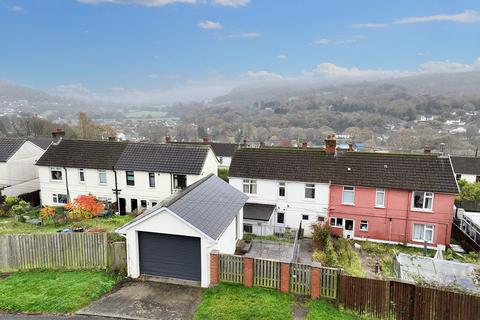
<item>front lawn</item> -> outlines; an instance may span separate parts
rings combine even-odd
[[[195,319],[202,320],[206,319],[227,320],[262,319],[280,319],[291,319],[291,311],[293,300],[292,296],[281,292],[267,289],[257,288],[246,288],[240,285],[226,284],[221,284],[213,288],[209,289],[204,293],[203,300],[196,312]]]
[[[102,218],[102,217],[85,220],[78,222],[72,222],[61,225],[50,224],[38,226],[27,223],[15,221],[14,217],[0,218],[0,234],[23,234],[46,233],[54,233],[68,227],[82,227],[85,229],[98,227],[99,228],[104,229],[108,232],[110,232],[130,221],[132,217],[128,215],[123,216],[113,216],[110,218]]]
[[[104,294],[109,291],[121,280],[120,276],[98,271],[32,271],[30,272],[19,272],[11,275],[0,281],[0,311],[11,312],[52,313],[63,313],[75,311],[97,299]]]
[[[325,300],[310,300],[307,304],[309,311],[307,315],[306,320],[320,320],[318,319],[325,320],[358,320],[365,319],[358,316],[351,314],[342,312],[337,309],[329,302]]]

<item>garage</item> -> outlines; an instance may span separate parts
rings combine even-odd
[[[138,237],[140,264],[140,274],[158,276],[169,278],[175,278],[194,281],[201,281],[201,245],[200,238],[148,232],[139,232]]]
[[[215,175],[211,174],[194,183],[181,191],[174,194],[156,206],[146,211],[125,225],[115,231],[126,237],[127,257],[127,275],[133,278],[144,277],[152,280],[206,287],[210,286],[210,253],[214,251],[227,254],[234,254],[237,240],[243,239],[243,209],[248,197]]]

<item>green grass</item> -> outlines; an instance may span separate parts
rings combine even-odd
[[[229,175],[229,169],[227,168],[218,168],[218,177],[224,180],[224,181],[229,182],[228,173]]]
[[[346,313],[340,311],[336,308],[329,302],[325,300],[312,300],[307,303],[307,305],[309,312],[307,315],[306,320],[358,320],[365,319],[358,316],[352,314]]]
[[[293,300],[291,295],[272,290],[259,288],[245,288],[239,285],[221,284],[205,291],[202,302],[198,308],[195,315],[195,319],[200,320],[206,320],[210,319],[221,320],[237,320],[257,319],[272,320],[291,319],[291,311]]]
[[[314,251],[311,258],[315,261],[319,261],[323,265],[329,267],[343,268],[346,274],[358,277],[363,277],[365,274],[358,252],[354,250],[351,243],[347,240],[343,238],[328,236],[327,244],[324,249]]]
[[[98,271],[32,271],[15,273],[0,281],[0,310],[8,312],[54,313],[63,313],[75,311],[95,300],[113,288],[121,279],[118,275],[109,274]]]
[[[93,227],[105,228],[107,232],[111,232],[115,229],[123,225],[132,220],[131,216],[125,215],[127,216],[114,216],[110,218],[98,218],[76,222],[67,223],[63,225],[58,225],[50,224],[38,226],[15,221],[14,218],[0,218],[0,234],[25,234],[48,233],[54,233],[67,227],[82,227],[86,229]]]

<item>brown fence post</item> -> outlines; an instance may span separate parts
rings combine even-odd
[[[217,250],[212,250],[210,253],[210,286],[214,286],[218,284],[219,282],[219,251]]]
[[[311,297],[312,299],[316,299],[320,298],[321,292],[321,264],[317,262],[313,262],[311,266]]]
[[[244,270],[244,286],[247,287],[252,287],[253,285],[253,258],[244,257],[243,261],[244,265],[243,272]]]
[[[281,262],[280,265],[280,291],[283,292],[288,293],[290,288],[290,263],[288,262]]]

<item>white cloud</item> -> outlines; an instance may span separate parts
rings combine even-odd
[[[77,0],[78,2],[86,4],[99,4],[103,3],[110,4],[123,4],[138,5],[150,7],[157,7],[171,4],[180,3],[193,4],[197,3],[197,0]]]
[[[317,65],[314,69],[310,71],[304,72],[305,75],[310,76],[332,77],[351,78],[385,78],[412,75],[412,72],[404,71],[391,70],[377,69],[362,69],[355,67],[349,68],[338,66],[332,63],[322,63]]]
[[[278,59],[283,60],[287,59],[289,57],[285,54],[279,54],[277,57]]]
[[[249,71],[241,75],[242,78],[247,78],[257,80],[280,80],[284,79],[282,75],[273,72],[265,71]]]
[[[254,32],[245,32],[244,33],[236,34],[232,34],[225,37],[227,38],[258,38],[262,36],[260,33]]]
[[[155,79],[159,78],[159,75],[155,73],[151,73],[147,76],[151,79]]]
[[[353,28],[362,29],[375,29],[384,28],[388,26],[388,24],[382,23],[359,23],[361,24],[356,24],[352,25]]]
[[[82,96],[82,97],[90,93],[90,92],[87,87],[80,83],[76,83],[74,84],[63,84],[56,86],[55,90],[58,94],[77,97],[78,96]]]
[[[211,20],[206,20],[198,23],[197,26],[202,29],[212,30],[215,29],[222,29],[222,25],[218,22],[210,21]]]
[[[417,16],[404,18],[396,21],[393,23],[400,24],[405,24],[422,23],[438,21],[445,21],[463,23],[471,23],[480,21],[480,13],[473,10],[465,10],[464,12],[456,14],[443,14],[427,16]]]
[[[11,5],[13,6],[8,6],[8,9],[13,12],[20,12],[24,11],[24,8],[22,6],[16,5]]]
[[[247,5],[250,1],[251,0],[213,0],[213,3],[218,5],[225,6],[235,7],[239,7]]]
[[[443,61],[428,61],[424,63],[419,66],[421,72],[426,73],[442,73],[463,72],[472,71],[480,67],[480,62],[478,58],[474,63],[470,65],[468,64],[464,64],[447,60]]]
[[[333,40],[325,38],[321,38],[313,41],[313,44],[324,45],[339,45],[353,43],[366,38],[368,37],[364,35],[354,35],[346,39]]]

